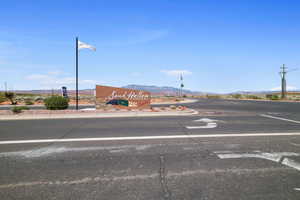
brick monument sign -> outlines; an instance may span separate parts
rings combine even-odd
[[[108,105],[113,105],[119,107],[139,108],[146,107],[150,106],[151,96],[150,92],[145,91],[141,90],[137,90],[121,88],[105,86],[96,85],[96,108],[100,108],[105,107]]]

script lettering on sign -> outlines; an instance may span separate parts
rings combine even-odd
[[[125,92],[123,94],[119,93],[118,92],[114,90],[115,91],[112,91],[111,95],[106,98],[109,99],[124,98],[129,100],[136,99],[145,100],[149,98],[149,95],[142,94],[144,93],[142,92],[141,91],[137,93],[132,91],[132,92],[129,93]]]
[[[146,91],[129,89],[105,86],[96,85],[96,102],[99,106],[100,104],[104,105],[108,102],[112,100],[124,100],[128,101],[128,107],[134,107],[136,108],[141,107],[145,107],[150,105],[151,95],[150,93]]]

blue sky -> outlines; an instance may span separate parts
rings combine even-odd
[[[38,0],[32,1],[9,0],[1,2],[0,13],[0,90],[4,88],[5,80],[9,89],[34,89],[59,88],[64,85],[70,88],[74,88],[75,59],[75,37],[79,36],[80,40],[96,47],[96,52],[85,49],[80,51],[79,66],[80,88],[92,88],[97,84],[117,86],[123,86],[129,84],[140,84],[177,87],[179,83],[179,73],[183,72],[186,89],[223,93],[243,90],[244,91],[267,90],[279,87],[280,83],[279,68],[284,62],[288,68],[300,68],[300,2],[285,0],[184,0],[144,0],[76,1],[59,0],[45,1]],[[292,88],[300,88],[300,70],[287,74],[288,86]]]

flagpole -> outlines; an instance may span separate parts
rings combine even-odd
[[[78,110],[78,37],[76,37],[76,110]]]

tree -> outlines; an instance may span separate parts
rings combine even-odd
[[[16,105],[17,103],[17,101],[15,99],[15,93],[11,92],[5,92],[5,97],[10,100],[11,104],[12,105]]]

